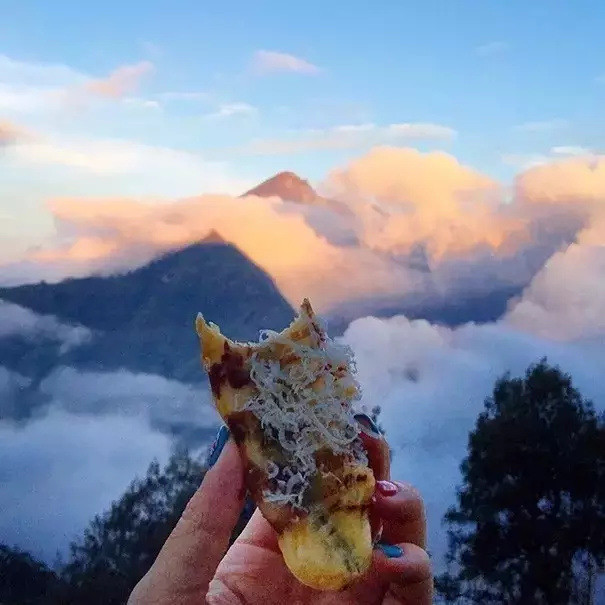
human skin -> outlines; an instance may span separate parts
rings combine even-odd
[[[200,605],[204,603],[227,605],[369,604],[412,604],[424,605],[432,602],[433,582],[429,558],[425,550],[426,524],[422,498],[412,486],[396,481],[378,480],[371,507],[373,523],[382,522],[382,542],[392,546],[374,549],[371,566],[366,575],[345,591],[323,592],[304,586],[293,576],[284,563],[277,541],[277,534],[257,509],[243,531],[229,549],[229,540],[244,505],[244,465],[235,442],[229,439],[216,463],[206,474],[201,486],[189,502],[180,520],[159,554],[154,564],[132,592],[127,605]],[[366,437],[366,445],[372,451],[371,438]]]

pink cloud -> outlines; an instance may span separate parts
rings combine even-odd
[[[0,120],[0,148],[8,146],[30,138],[30,135],[22,128],[11,122]]]
[[[252,61],[252,68],[255,73],[262,75],[273,73],[283,73],[287,72],[311,75],[315,75],[319,74],[321,70],[318,66],[313,64],[302,58],[289,54],[280,52],[263,50],[259,50],[254,53]]]
[[[343,169],[332,172],[324,184],[327,192],[333,196],[358,201],[358,212],[364,213],[363,239],[370,248],[387,252],[408,253],[417,243],[425,243],[432,260],[438,260],[448,256],[468,253],[480,246],[486,246],[494,250],[504,247],[514,233],[518,242],[524,231],[523,221],[508,215],[500,203],[502,192],[497,182],[458,163],[454,156],[441,152],[422,153],[410,148],[381,147],[374,149]],[[377,210],[376,201],[381,209]]]
[[[421,153],[412,149],[379,147],[330,173],[321,186],[321,193],[347,207],[350,212],[340,214],[327,207],[306,206],[272,198],[207,195],[174,201],[74,198],[56,199],[49,206],[57,228],[56,244],[29,255],[28,276],[33,263],[43,275],[109,273],[142,264],[162,251],[177,249],[202,239],[213,229],[271,275],[287,298],[295,305],[303,296],[311,296],[322,313],[345,302],[373,297],[466,295],[498,286],[525,285],[552,252],[575,237],[586,243],[602,245],[605,221],[598,224],[595,198],[589,206],[578,203],[562,218],[553,209],[563,205],[552,202],[556,199],[581,199],[589,194],[600,197],[599,177],[569,159],[569,166],[552,165],[550,174],[531,171],[519,176],[512,201],[500,184],[443,152]],[[407,261],[420,249],[431,272]]]
[[[85,90],[90,93],[97,96],[117,99],[122,97],[137,90],[144,76],[153,71],[154,67],[152,63],[148,61],[143,61],[135,64],[120,66],[109,74],[107,77],[93,80],[88,82],[85,86]]]
[[[605,204],[605,156],[594,156],[592,157],[577,157],[549,163],[532,168],[519,176],[516,182],[516,190],[528,201],[560,203],[590,201],[602,200]]]

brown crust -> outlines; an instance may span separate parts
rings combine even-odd
[[[240,353],[231,349],[229,344],[225,339],[224,348],[224,352],[219,363],[214,363],[208,371],[211,388],[215,397],[219,398],[223,384],[227,383],[235,389],[239,389],[251,383],[250,373],[244,364],[244,356]]]

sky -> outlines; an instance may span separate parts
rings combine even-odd
[[[26,1],[5,3],[0,32],[0,259],[16,260],[31,246],[44,245],[54,233],[52,218],[46,207],[49,199],[64,196],[137,196],[152,200],[218,192],[237,193],[280,170],[288,168],[317,183],[333,168],[347,163],[375,144],[409,145],[422,150],[441,149],[503,183],[510,183],[518,171],[554,158],[601,150],[605,127],[601,109],[605,96],[605,67],[600,26],[605,8],[594,2],[389,2],[374,10],[366,3],[348,3],[346,11],[339,3],[309,2],[299,6],[278,2],[182,2],[169,8],[162,2],[44,3]]]

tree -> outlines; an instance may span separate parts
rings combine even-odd
[[[529,367],[524,378],[512,378],[507,374],[497,381],[491,397],[487,399],[469,438],[468,454],[461,466],[463,482],[458,491],[456,506],[450,508],[443,519],[449,527],[448,572],[437,579],[437,589],[446,600],[458,602],[562,604],[569,603],[579,568],[589,577],[596,567],[603,565],[605,554],[605,422],[573,386],[571,377],[543,361]]]
[[[149,467],[144,479],[135,479],[121,498],[112,504],[109,510],[103,514],[95,517],[81,539],[71,545],[71,555],[61,572],[67,589],[60,599],[60,603],[115,604],[123,604],[137,582],[147,571],[180,517],[187,503],[202,481],[205,469],[200,462],[191,458],[186,451],[178,451],[173,454],[163,470],[155,460]]]
[[[0,602],[4,605],[41,605],[52,601],[59,590],[60,580],[52,570],[29,554],[21,550],[0,544]]]

